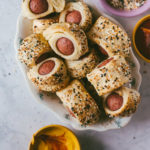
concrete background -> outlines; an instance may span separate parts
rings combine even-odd
[[[87,131],[77,131],[73,129],[68,125],[63,124],[63,123],[50,113],[50,111],[44,106],[39,104],[32,96],[25,84],[23,76],[16,63],[14,45],[13,45],[16,27],[17,16],[19,15],[21,2],[20,0],[1,0],[0,3],[0,150],[28,150],[28,145],[33,133],[43,126],[51,124],[59,124],[67,126],[75,132],[81,144],[82,150],[145,150],[149,150],[150,142],[150,116],[149,118],[150,110],[150,64],[146,63],[137,56],[138,60],[140,61],[141,67],[141,73],[143,77],[143,81],[140,90],[142,97],[142,101],[137,112],[133,117],[130,123],[125,127],[117,130],[113,130],[105,132]],[[150,10],[142,15],[137,17],[125,19],[127,18],[115,17],[126,29],[131,36],[132,31],[135,24],[139,19],[147,14],[150,14]]]

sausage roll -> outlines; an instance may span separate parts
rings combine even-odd
[[[23,0],[22,7],[23,15],[28,18],[31,19],[35,19],[44,17],[54,12],[60,12],[64,9],[65,5],[65,0]]]
[[[87,91],[81,83],[81,82],[77,80],[73,80],[70,85],[69,85],[65,88],[57,92],[56,91],[56,95],[60,98],[63,103],[65,107],[75,119],[79,121],[81,125],[87,125],[92,124],[98,121],[99,120],[100,112],[98,107],[95,101],[94,100]]]
[[[44,30],[45,30],[51,25],[58,22],[57,19],[50,18],[48,19],[37,19],[33,21],[33,33],[42,34]]]
[[[18,57],[22,63],[26,64],[29,67],[33,67],[31,66],[35,65],[37,59],[43,54],[47,52],[50,52],[51,50],[51,49],[48,43],[41,34],[33,34],[29,36],[24,39],[18,51]]]
[[[43,32],[44,37],[48,40],[51,47],[55,52],[58,55],[65,59],[70,60],[76,60],[78,59],[86,53],[88,52],[88,44],[86,35],[82,29],[77,25],[76,24],[72,24],[72,25],[68,23],[57,23],[50,26],[50,27]]]
[[[73,78],[78,78],[80,79],[86,77],[87,74],[89,73],[99,64],[100,60],[100,59],[96,53],[94,49],[93,50],[81,58],[81,59],[73,61],[69,60],[66,60],[66,62],[69,72]]]
[[[128,57],[130,52],[131,46],[131,42],[126,32],[121,28],[117,25],[115,24],[107,18],[103,16],[102,16],[98,18],[98,19],[94,25],[91,29],[88,34],[89,39],[96,43],[101,47],[102,47],[103,51],[105,50],[108,55],[109,56],[113,56],[117,54],[122,55],[126,57]]]
[[[55,92],[63,88],[67,85],[69,81],[69,77],[67,73],[67,69],[63,61],[59,59],[52,57],[53,58],[49,58],[37,65],[31,68],[28,73],[28,78],[32,81],[34,85],[38,87],[39,90],[50,92]]]
[[[136,111],[137,108],[139,103],[140,103],[140,95],[136,90],[125,87],[121,87],[121,88],[116,90],[111,93],[107,94],[102,98],[104,98],[103,103],[104,108],[106,113],[107,114],[111,117],[122,116],[128,116],[132,114]]]
[[[88,7],[85,3],[81,2],[71,2],[67,4],[65,8],[61,13],[60,15],[59,22],[65,22],[78,24],[83,30],[87,30],[90,26],[92,23],[92,15],[89,8]]]
[[[116,56],[109,58],[106,60],[100,63],[91,73],[87,74],[87,77],[88,79],[95,88],[100,97],[101,96],[110,92],[120,87],[126,83],[130,81],[131,77],[131,72],[129,66],[123,56],[119,55],[116,55]]]

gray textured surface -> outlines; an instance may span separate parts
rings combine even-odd
[[[65,125],[61,123],[57,118],[50,113],[48,109],[34,100],[24,81],[24,79],[16,63],[15,52],[13,44],[15,32],[17,17],[20,11],[20,0],[1,0],[0,3],[0,150],[27,150],[28,144],[31,138],[33,133],[40,128],[46,125],[53,124],[60,124]],[[142,86],[140,90],[142,97],[142,101],[140,106],[137,112],[134,116],[130,123],[125,127],[121,129],[104,132],[86,131],[82,132],[74,130],[77,135],[79,139],[81,144],[82,150],[145,150],[149,150],[150,142],[150,116],[149,118],[150,111],[149,106],[150,108],[150,64],[144,63],[138,56],[141,66],[141,71],[143,78]],[[115,18],[118,19],[131,35],[134,26],[137,20],[146,14],[150,14],[150,10],[144,14],[138,17],[130,18],[126,19],[117,17]],[[70,126],[66,125],[68,127],[72,129]]]

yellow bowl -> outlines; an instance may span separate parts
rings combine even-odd
[[[53,136],[55,137],[55,142],[57,137],[62,137],[61,135],[63,134],[64,135],[66,140],[65,141],[67,149],[68,150],[80,150],[80,145],[78,140],[74,133],[72,131],[65,127],[60,125],[48,125],[50,126],[46,126],[37,131],[33,136],[29,145],[29,150],[44,150],[48,149],[47,145],[43,143],[41,145],[41,141],[37,141],[40,139],[36,138],[40,136],[40,135],[44,135]],[[36,144],[38,148],[38,149],[35,148]],[[60,136],[57,136],[58,135]]]
[[[150,15],[148,15],[139,20],[135,26],[133,31],[133,35],[132,40],[133,38],[133,44],[136,51],[139,56],[144,60],[149,63],[150,63],[150,59],[147,58],[143,56],[137,47],[135,41],[135,37],[137,30],[142,23],[150,19]]]

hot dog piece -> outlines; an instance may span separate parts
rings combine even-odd
[[[76,117],[72,110],[67,106],[66,107],[66,108],[71,116],[75,118],[76,118]]]
[[[111,57],[117,55],[121,55],[125,57],[129,57],[130,52],[131,48],[131,41],[126,32],[116,24],[108,18],[103,16],[100,16],[87,34],[89,39],[100,46],[101,47],[106,51],[109,57]]]
[[[103,55],[108,56],[108,54],[105,49],[100,46],[99,45],[99,49]]]
[[[116,55],[106,60],[101,63],[94,69],[88,75],[87,73],[87,77],[88,79],[95,88],[100,97],[111,92],[129,82],[131,78],[131,71],[129,65],[123,56],[119,55]]]
[[[52,13],[56,12],[60,12],[64,10],[65,4],[65,0],[23,0],[22,7],[23,16],[33,20],[33,19],[37,19],[45,17],[51,14]]]
[[[111,93],[104,95],[103,96],[103,106],[106,114],[110,116],[111,117],[125,116],[129,116],[135,112],[140,102],[140,94],[135,89],[131,89],[126,87],[122,87],[116,90]]]
[[[71,55],[74,51],[74,46],[72,42],[70,42],[72,41],[64,37],[59,39],[58,39],[56,44],[58,49],[62,54],[67,55]]]
[[[101,113],[98,106],[95,101],[90,95],[83,85],[79,80],[73,80],[67,87],[61,90],[56,92],[56,95],[59,97],[62,102],[64,106],[73,117],[82,125],[88,125],[93,124],[97,122],[98,122],[99,118]]]
[[[112,94],[108,96],[106,100],[107,106],[111,111],[115,111],[120,109],[123,103],[123,97],[115,93],[112,93]]]
[[[103,61],[98,67],[98,68],[102,68],[101,67],[106,65],[107,64],[112,60],[113,60],[113,58],[109,58],[109,59]]]
[[[59,22],[64,22],[77,24],[78,25],[85,31],[90,28],[90,27],[92,23],[92,14],[90,10],[87,5],[83,2],[79,2],[81,1],[77,2],[71,2],[67,3],[67,4],[64,10],[60,13]]]
[[[18,51],[18,57],[22,63],[23,63],[29,67],[32,67],[33,66],[41,60],[43,54],[44,56],[45,54],[51,52],[52,50],[49,45],[48,41],[46,41],[44,37],[43,38],[42,34],[32,34],[30,35],[23,40]]]
[[[55,62],[51,60],[45,62],[40,66],[38,71],[40,75],[45,75],[51,72],[53,69],[55,65]]]
[[[82,56],[87,53],[89,49],[88,48],[88,43],[87,38],[85,32],[81,29],[79,25],[75,24],[63,23],[56,23],[54,24],[53,24],[43,32],[45,39],[47,39],[51,47],[55,53],[65,59],[70,60],[77,60]]]
[[[64,88],[68,85],[70,79],[69,77],[65,63],[60,59],[53,57],[51,57],[47,59],[36,65],[35,65],[28,71],[27,75],[28,77],[32,82],[38,89],[43,91],[55,93],[55,92]]]
[[[66,22],[71,23],[80,24],[82,17],[80,12],[76,10],[69,12],[66,17]]]
[[[48,9],[48,4],[47,0],[30,0],[30,5],[29,3],[31,11],[36,14],[40,14],[46,12]]]

